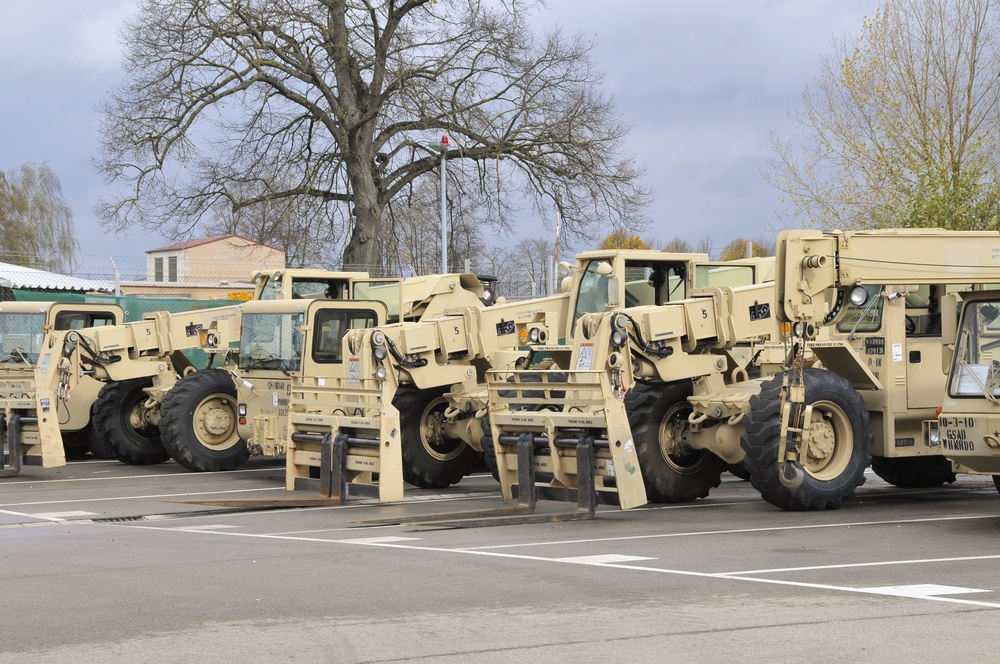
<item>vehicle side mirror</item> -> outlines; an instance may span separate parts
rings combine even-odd
[[[620,306],[619,291],[619,278],[617,274],[613,274],[608,277],[607,282],[608,293],[607,302],[607,309],[616,309]]]

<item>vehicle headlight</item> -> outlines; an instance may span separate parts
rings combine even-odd
[[[625,345],[626,339],[626,334],[623,330],[615,329],[611,335],[611,342],[613,346],[617,349],[621,348]]]
[[[869,296],[867,289],[860,285],[855,285],[849,292],[849,300],[851,304],[857,307],[862,306],[867,303]]]
[[[934,423],[929,426],[928,433],[928,444],[931,446],[940,446],[940,432],[937,423]]]
[[[384,333],[380,331],[375,331],[372,336],[372,342],[376,345],[383,345],[386,340]]]
[[[379,366],[375,373],[377,380],[384,380],[387,375],[387,369],[383,366]]]
[[[387,352],[384,346],[375,346],[373,350],[373,354],[375,359],[380,362],[386,358]]]
[[[792,330],[793,336],[797,338],[810,339],[815,335],[815,327],[810,323],[800,322],[793,323]]]

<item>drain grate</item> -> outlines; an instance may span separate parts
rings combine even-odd
[[[90,519],[94,523],[114,523],[123,522],[142,521],[147,518],[144,516],[126,516],[124,517],[111,517]]]

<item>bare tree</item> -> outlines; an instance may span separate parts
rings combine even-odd
[[[693,251],[697,253],[703,253],[712,256],[713,252],[713,238],[705,236],[697,241],[694,246]]]
[[[780,190],[788,207],[784,218],[797,223],[808,222],[824,227],[943,226],[954,228],[992,227],[997,224],[1000,196],[997,183],[1000,154],[997,129],[1000,125],[1000,55],[995,0],[887,0],[875,14],[864,21],[859,38],[836,40],[833,53],[824,60],[816,88],[802,94],[801,109],[792,116],[805,137],[801,147],[774,138],[774,156],[763,173],[764,180]]]
[[[386,235],[382,211],[414,182],[439,166],[440,157],[425,144],[446,133],[454,144],[447,160],[486,201],[486,220],[502,226],[518,211],[512,201],[530,200],[540,214],[561,187],[565,233],[590,232],[598,223],[628,229],[641,225],[649,194],[641,183],[642,171],[619,150],[627,130],[620,122],[613,104],[599,89],[602,76],[590,61],[592,45],[580,37],[566,38],[558,31],[536,37],[526,21],[537,2],[462,0],[284,0],[141,0],[139,15],[124,26],[126,78],[103,106],[103,151],[97,165],[111,182],[126,185],[129,192],[98,207],[108,229],[155,228],[172,238],[189,235],[211,209],[223,203],[237,211],[264,201],[308,197],[340,212],[325,217],[343,220],[345,266],[369,266],[381,263]]]
[[[39,168],[27,163],[11,172],[0,171],[0,228],[4,229],[0,237],[0,260],[44,270],[67,271],[72,269],[78,247],[72,220],[72,211],[63,198],[59,178],[44,162]]]
[[[329,214],[330,210],[317,199],[304,197],[294,198],[270,198],[262,194],[261,183],[251,184],[233,183],[233,190],[240,190],[243,198],[257,198],[257,203],[236,209],[227,205],[218,205],[210,221],[205,224],[205,232],[210,235],[237,234],[259,243],[278,247],[286,251],[286,264],[290,266],[315,267],[325,267],[340,264],[343,247],[340,238],[343,221]]]
[[[541,238],[525,238],[516,243],[509,253],[509,260],[510,272],[503,277],[512,282],[519,282],[533,285],[534,292],[530,295],[543,295],[547,293],[549,284],[546,280],[549,268],[549,256],[554,256],[554,242]]]
[[[440,192],[435,181],[423,177],[390,202],[384,213],[384,223],[388,231],[383,242],[386,271],[395,274],[427,274],[439,272],[441,261],[441,217]],[[489,225],[483,222],[481,202],[475,194],[464,191],[462,181],[455,177],[447,188],[447,200],[445,205],[447,261],[450,271],[463,271],[465,258],[475,261],[483,247],[481,230]]]

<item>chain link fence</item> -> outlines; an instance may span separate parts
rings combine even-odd
[[[255,265],[250,261],[236,268],[227,266],[220,261],[186,259],[174,271],[166,267],[156,271],[153,261],[140,257],[81,256],[76,260],[72,269],[64,272],[40,269],[20,256],[0,252],[0,300],[14,300],[13,290],[55,293],[87,293],[203,299],[244,299],[252,294],[251,274],[256,270],[279,269],[280,265]],[[525,278],[513,279],[496,274],[495,294],[512,302],[547,295],[549,287],[541,282]],[[390,274],[381,266],[353,267],[350,271],[363,271],[374,277],[403,277],[415,275]],[[342,271],[342,265],[314,265],[310,267]]]

